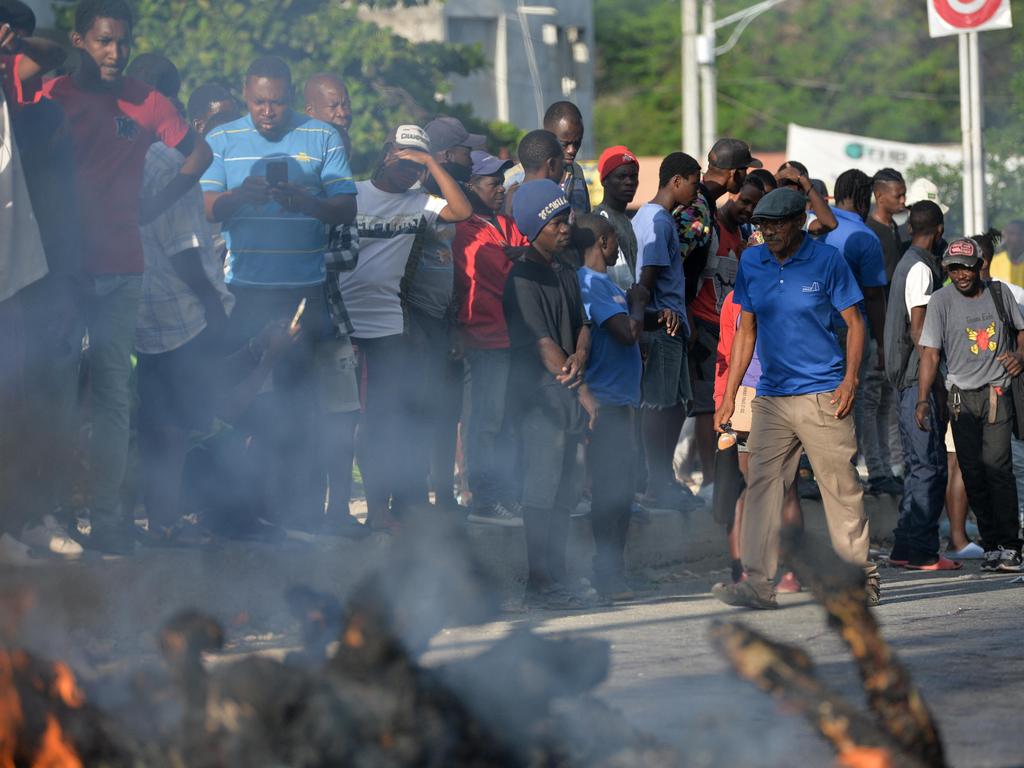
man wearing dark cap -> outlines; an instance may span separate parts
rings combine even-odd
[[[637,243],[630,219],[626,212],[636,193],[639,182],[639,163],[635,155],[626,147],[621,145],[607,148],[601,155],[598,162],[598,171],[604,191],[604,199],[593,211],[609,221],[616,233],[619,251],[619,258],[615,265],[608,268],[608,274],[624,291],[633,284],[636,267]]]
[[[841,558],[864,567],[868,574],[868,600],[877,605],[879,590],[877,570],[868,561],[869,532],[860,481],[852,461],[857,451],[852,412],[866,329],[857,304],[864,298],[846,261],[838,250],[804,234],[806,197],[794,189],[780,188],[764,196],[754,211],[753,222],[760,227],[765,243],[746,250],[737,275],[734,296],[742,308],[740,325],[733,343],[729,376],[722,403],[715,415],[715,429],[724,432],[734,411],[736,393],[749,364],[758,338],[765,342],[756,346],[763,370],[753,405],[753,427],[748,442],[750,453],[747,497],[741,549],[749,580],[736,584],[716,584],[712,593],[725,604],[761,609],[777,607],[772,581],[778,566],[778,539],[785,495],[796,473],[802,449],[806,450],[819,481],[833,547]],[[848,326],[846,364],[832,328],[832,310],[838,311]]]
[[[553,181],[540,180],[524,183],[517,192],[513,207],[516,224],[530,242],[530,247],[513,266],[505,285],[503,301],[512,354],[510,392],[513,396],[512,415],[519,429],[522,463],[522,502],[528,559],[527,604],[540,607],[569,608],[581,606],[581,597],[567,587],[565,557],[571,510],[576,500],[575,487],[577,446],[589,420],[597,418],[597,403],[586,384],[564,372],[577,352],[586,319],[575,273],[557,256],[569,246],[572,228],[569,222],[570,204],[563,190]],[[560,279],[567,274],[572,281]]]
[[[1018,499],[1013,470],[1010,440],[1013,431],[1014,405],[1011,392],[1012,380],[1024,370],[1024,319],[1010,291],[997,281],[986,285],[980,277],[980,245],[970,238],[951,241],[942,259],[952,283],[936,291],[930,298],[919,343],[921,360],[915,419],[922,430],[932,429],[933,390],[941,358],[945,363],[945,380],[954,441],[970,507],[976,514],[985,552],[981,567],[985,571],[1019,572],[1023,570],[1017,514]]]
[[[464,183],[468,180],[469,171],[472,165],[471,152],[475,150],[483,150],[487,138],[480,134],[471,134],[457,117],[443,116],[434,119],[425,125],[424,129],[429,137],[433,153],[440,163],[457,165],[465,171],[455,176],[457,181]],[[454,170],[448,166],[449,171]]]
[[[920,361],[919,342],[932,295],[941,288],[944,277],[943,270],[933,252],[935,244],[942,239],[944,228],[943,212],[933,201],[920,201],[910,209],[912,243],[895,268],[884,325],[884,352],[888,382],[896,389],[899,426],[905,464],[905,480],[889,563],[917,570],[951,570],[959,565],[939,555],[939,518],[943,508],[947,483],[947,467],[945,442],[946,414],[937,404],[944,399],[940,381],[934,384],[928,394],[927,432],[919,429],[916,418]]]

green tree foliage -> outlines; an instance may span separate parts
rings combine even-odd
[[[460,116],[471,130],[487,130],[489,126],[473,118],[469,105],[448,105],[442,102],[451,75],[467,75],[485,65],[484,55],[478,46],[437,43],[412,43],[380,27],[359,19],[353,4],[343,4],[337,0],[131,0],[136,12],[135,53],[160,52],[176,63],[183,76],[183,100],[201,83],[218,82],[240,95],[244,73],[252,59],[265,54],[281,55],[291,65],[296,86],[296,106],[301,108],[301,86],[310,75],[322,71],[341,74],[349,89],[353,107],[353,168],[358,173],[365,173],[373,164],[390,129],[404,121],[422,124],[441,112]],[[508,127],[497,124],[491,133],[496,150],[507,139]],[[61,4],[57,10],[63,28],[70,29],[73,6]],[[397,0],[408,5],[414,0]]]
[[[791,123],[912,142],[956,142],[959,136],[957,46],[955,38],[929,39],[925,3],[919,0],[789,0],[756,19],[742,35],[736,47],[718,59],[719,134],[741,136],[760,149],[784,148],[786,124]],[[599,147],[622,142],[641,154],[663,154],[680,146],[680,13],[678,0],[634,0],[627,5],[615,0],[595,0],[597,75],[596,141]],[[1018,29],[985,33],[982,38],[988,124],[994,131],[1017,124],[1024,115],[1024,37],[1019,30],[1024,23],[1024,0],[1012,0]],[[718,0],[718,18],[752,5],[754,0]],[[720,45],[731,30],[718,33]]]

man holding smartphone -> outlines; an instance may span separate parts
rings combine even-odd
[[[333,443],[344,438],[343,423],[359,406],[349,322],[343,304],[326,299],[328,230],[355,221],[356,191],[342,139],[333,126],[292,111],[292,78],[287,63],[276,57],[260,57],[249,66],[243,92],[248,114],[208,134],[216,158],[202,180],[208,219],[222,223],[227,247],[227,285],[237,299],[228,334],[237,347],[258,334],[270,321],[291,321],[301,300],[307,302],[300,321],[303,339],[273,373],[277,407],[267,417],[274,455],[283,459],[267,470],[271,477],[271,509],[280,510],[285,526],[341,534],[362,532],[345,512],[346,499],[334,499],[331,519],[324,515],[324,474],[328,474],[334,488],[348,487],[344,479],[351,475],[351,462],[334,459],[346,453]]]

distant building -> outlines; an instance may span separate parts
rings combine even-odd
[[[414,42],[479,43],[491,66],[468,77],[453,77],[448,98],[454,103],[469,103],[482,119],[506,121],[527,130],[540,127],[543,112],[552,102],[564,99],[574,102],[582,111],[587,128],[580,156],[593,159],[594,48],[593,0],[558,0],[547,5],[520,5],[514,0],[430,0],[424,4],[407,7],[381,8],[359,7],[360,18],[377,23]]]

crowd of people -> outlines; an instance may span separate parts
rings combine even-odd
[[[777,582],[779,528],[801,523],[799,484],[813,473],[836,554],[867,569],[870,601],[880,595],[863,493],[900,495],[900,515],[889,563],[921,570],[956,569],[964,558],[979,557],[985,570],[1023,570],[1011,437],[1024,413],[1013,404],[1024,351],[1024,223],[1008,225],[1002,254],[997,231],[948,241],[935,185],[911,185],[895,169],[841,174],[832,194],[797,160],[770,174],[741,139],[720,138],[703,164],[680,151],[663,158],[656,195],[633,211],[640,161],[625,145],[606,148],[597,162],[604,200],[593,208],[578,156],[584,135],[584,118],[572,102],[557,102],[517,146],[518,165],[486,152],[486,140],[451,116],[393,127],[370,178],[356,181],[350,168],[352,106],[342,78],[320,73],[304,83],[302,113],[288,63],[271,55],[250,64],[238,99],[220,83],[201,85],[182,105],[180,72],[156,52],[131,58],[133,18],[125,0],[80,0],[70,40],[82,63],[73,74],[43,77],[63,64],[64,49],[33,34],[32,14],[14,0],[0,2],[3,164],[0,169],[0,395],[4,417],[0,558],[132,553],[140,546],[203,546],[222,538],[277,542],[290,530],[355,538],[400,528],[408,514],[427,505],[472,523],[523,528],[528,558],[527,602],[565,609],[630,596],[623,555],[630,520],[651,511],[726,507],[734,577],[713,590],[726,604],[773,609],[777,590],[800,589],[790,573]],[[588,496],[595,544],[592,587],[566,578],[566,551],[571,515]],[[686,419],[691,418],[704,487],[697,494],[678,479],[672,460]],[[366,493],[366,523],[350,514],[354,466]],[[940,554],[939,521],[945,507],[951,524],[950,549]],[[977,517],[980,543],[967,539],[967,505]]]

